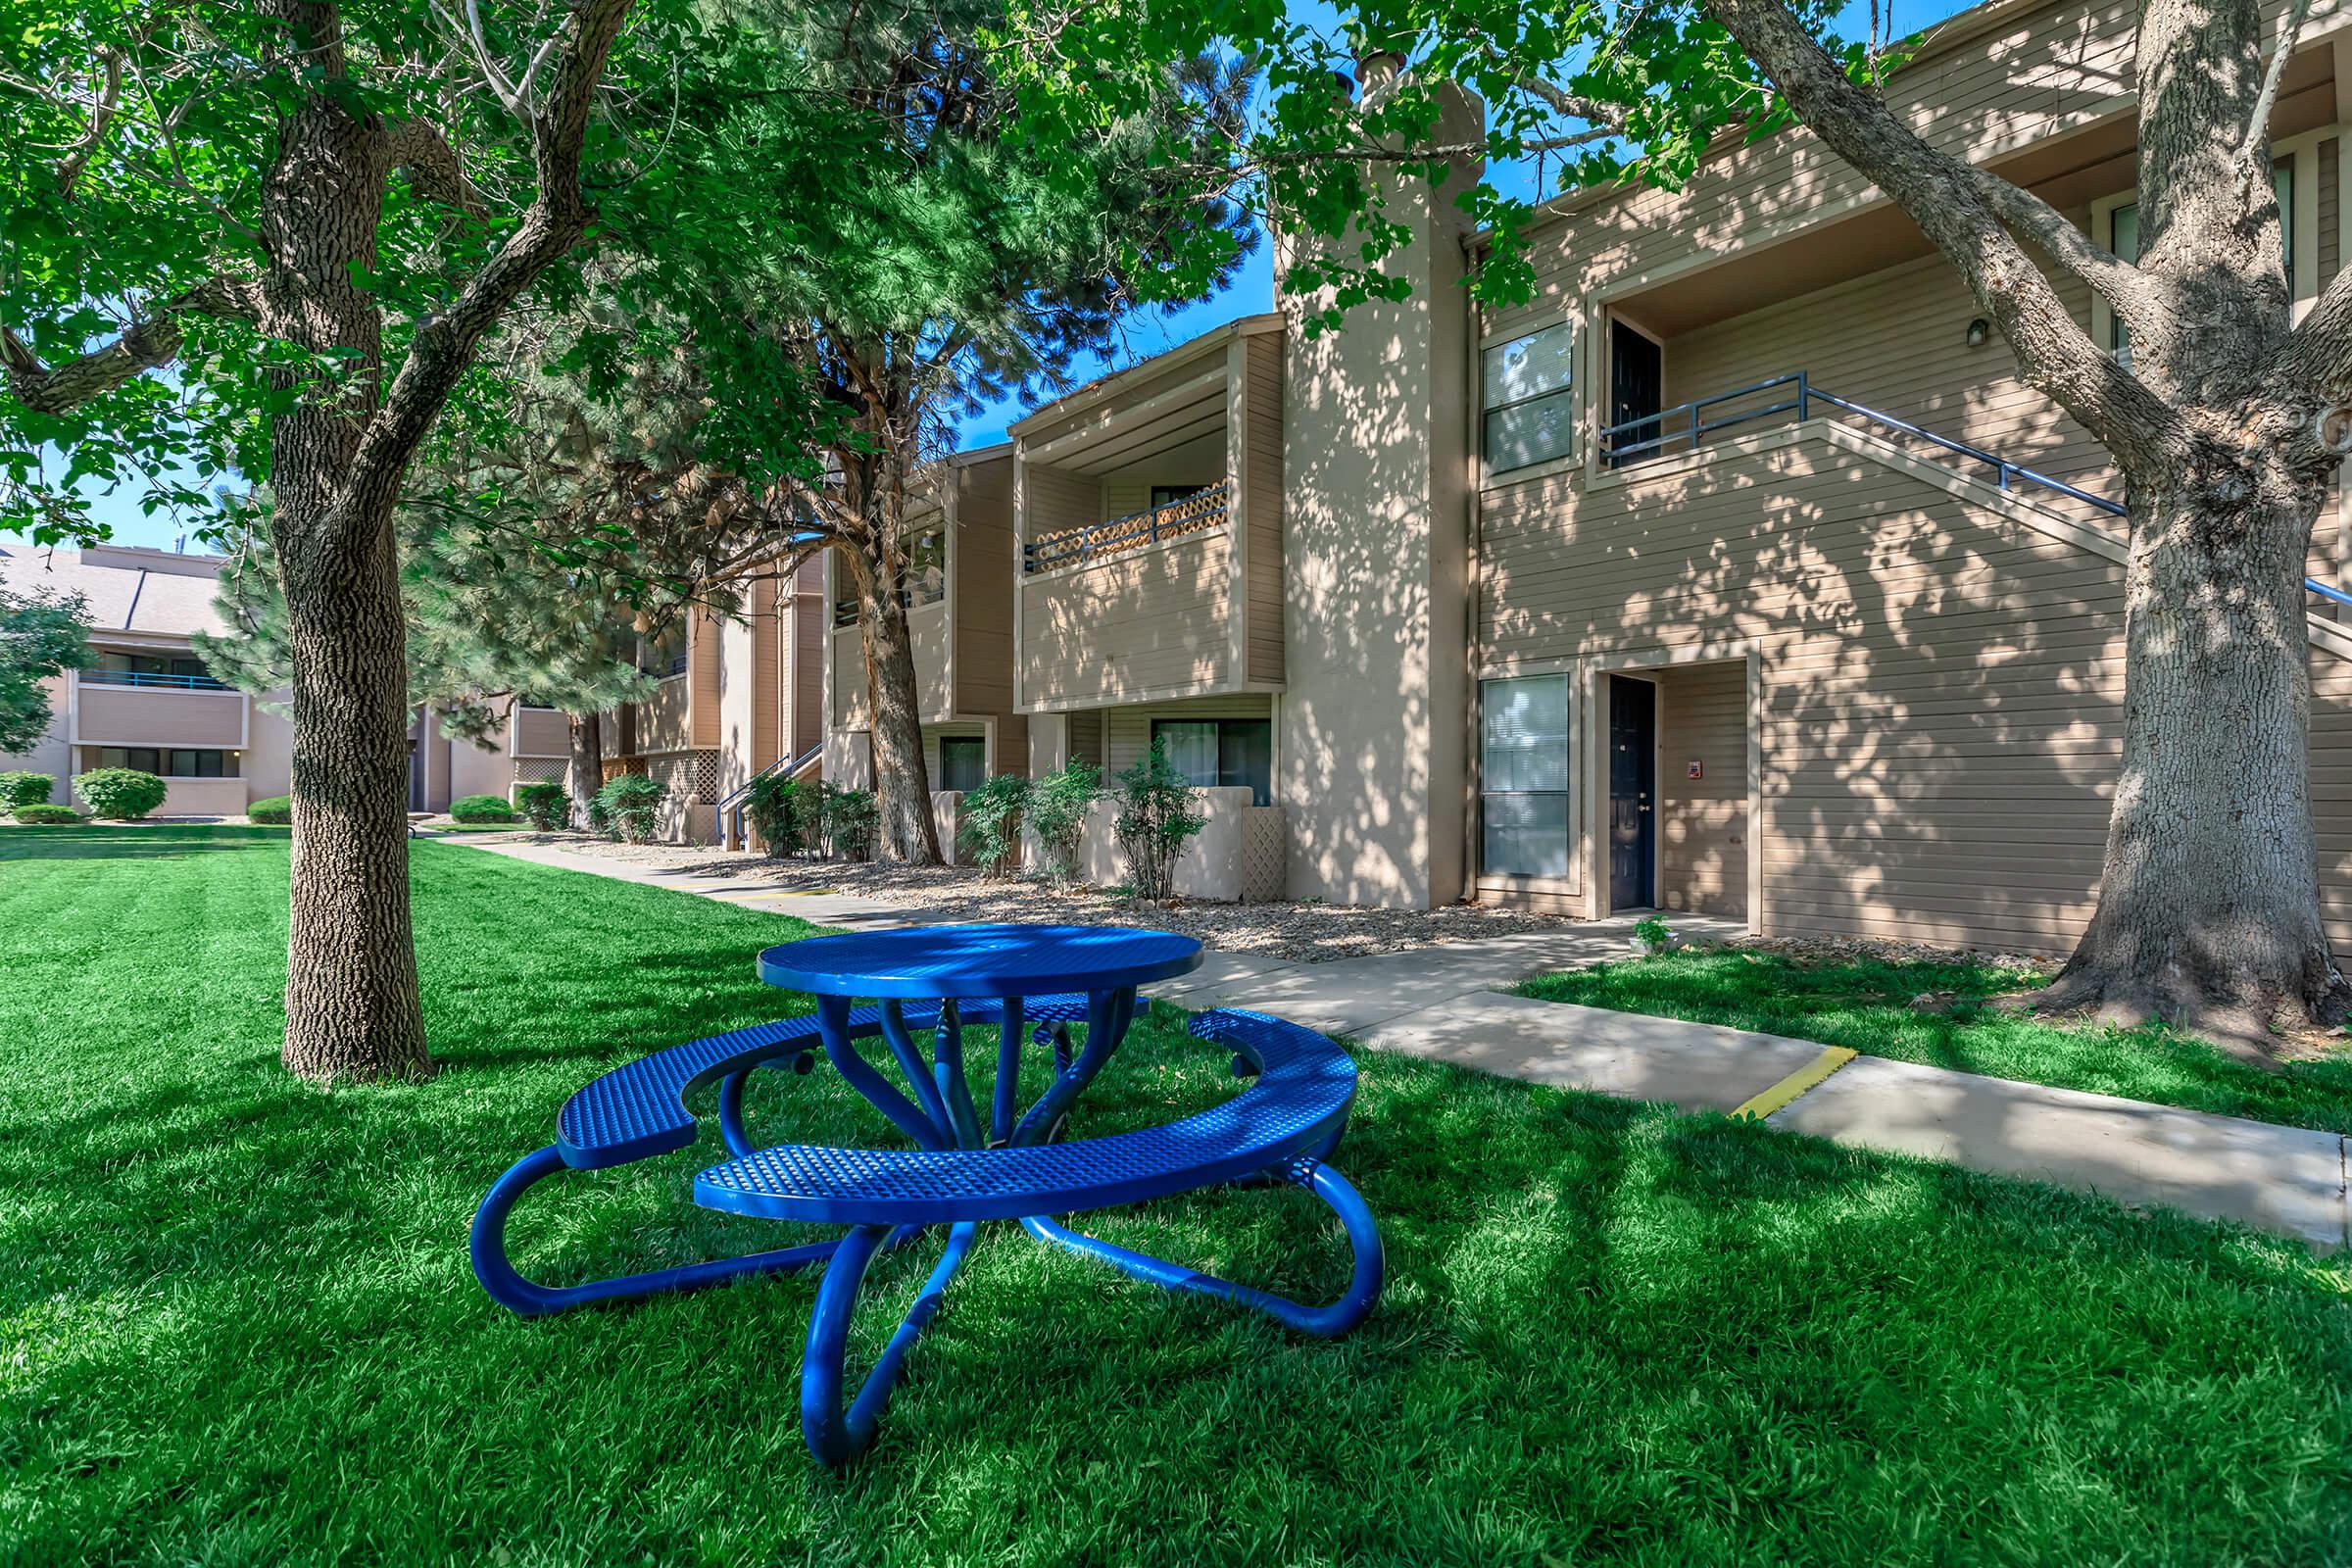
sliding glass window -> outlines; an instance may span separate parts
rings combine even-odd
[[[1501,472],[1567,456],[1574,452],[1576,416],[1573,382],[1574,328],[1570,323],[1562,323],[1487,348],[1482,355],[1482,398],[1485,461],[1490,471]]]

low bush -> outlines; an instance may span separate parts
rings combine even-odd
[[[600,791],[586,798],[583,808],[590,832],[610,838],[616,837],[612,817]]]
[[[451,804],[450,814],[454,821],[466,824],[508,823],[516,820],[516,814],[508,800],[503,797],[485,794],[479,794],[460,798]]]
[[[878,822],[878,806],[871,791],[838,788],[826,782],[819,786],[818,814],[820,828],[830,853],[841,859],[863,860],[871,858]]]
[[[558,831],[567,824],[570,812],[570,801],[563,783],[543,781],[521,785],[516,792],[516,802],[523,815],[533,827],[542,831]]]
[[[981,866],[990,877],[1009,877],[1018,865],[1021,826],[1030,789],[1030,780],[1010,773],[994,776],[975,789],[962,793],[956,841],[971,863]]]
[[[50,803],[55,783],[54,775],[32,771],[0,771],[0,809],[32,805],[45,805]]]
[[[291,797],[275,797],[254,802],[248,808],[248,818],[253,824],[268,825],[291,825]]]
[[[139,820],[166,802],[167,787],[164,779],[152,773],[128,768],[100,768],[74,776],[72,787],[95,816],[120,820]]]
[[[27,825],[78,825],[84,820],[81,815],[69,807],[40,803],[24,803],[16,806],[13,814],[16,821]]]
[[[595,804],[602,809],[612,832],[625,842],[639,844],[651,842],[658,831],[660,810],[667,796],[665,788],[652,778],[639,774],[623,774],[607,783],[600,791]]]
[[[770,773],[754,781],[744,804],[745,815],[771,858],[799,854],[808,847],[818,824],[813,820],[820,803],[813,792],[781,773]]]
[[[1205,826],[1205,818],[1197,808],[1190,788],[1168,760],[1163,740],[1154,737],[1147,757],[1117,776],[1115,795],[1119,808],[1112,831],[1128,863],[1137,898],[1163,905],[1171,896],[1174,870],[1190,843]]]
[[[1054,885],[1066,887],[1080,880],[1079,855],[1083,832],[1092,808],[1103,794],[1100,767],[1075,759],[1061,769],[1032,781],[1025,806],[1028,827],[1038,840],[1042,864],[1038,868]]]

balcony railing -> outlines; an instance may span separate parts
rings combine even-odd
[[[2125,504],[2081,489],[1981,448],[1939,434],[1823,390],[1810,382],[1808,373],[1801,370],[1601,428],[1598,438],[1603,461],[1613,467],[1630,466],[1644,460],[1665,456],[1668,446],[1683,442],[1695,451],[1712,433],[1791,412],[1800,422],[1818,412],[1836,411],[1923,441],[1969,464],[1983,464],[1992,468],[1995,487],[2007,493],[2024,483],[2060,494],[2113,516],[2126,515]],[[2352,608],[2352,594],[2306,576],[2305,591],[2333,605]],[[1708,418],[1707,410],[1770,392],[1777,398],[1765,406]]]
[[[1086,563],[1145,548],[1171,539],[1211,532],[1224,526],[1230,511],[1230,485],[1219,483],[1184,499],[1099,523],[1054,531],[1031,538],[1024,547],[1024,570],[1029,574]]]
[[[82,684],[156,689],[224,692],[232,690],[228,685],[211,676],[101,668],[83,670],[79,677]]]

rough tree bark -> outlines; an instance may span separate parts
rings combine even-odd
[[[564,786],[571,802],[573,825],[585,830],[589,825],[589,804],[602,787],[602,721],[600,713],[567,714],[568,754]]]
[[[11,332],[0,339],[11,389],[29,407],[55,413],[171,362],[180,346],[179,318],[194,312],[247,320],[266,338],[342,357],[334,376],[299,379],[293,369],[271,371],[294,405],[271,420],[272,533],[281,576],[292,666],[292,886],[284,1064],[313,1081],[424,1075],[430,1068],[416,979],[407,870],[405,622],[398,590],[392,518],[408,466],[482,339],[523,290],[580,237],[591,215],[580,190],[581,150],[598,83],[630,0],[579,0],[516,86],[494,73],[490,87],[531,132],[536,192],[513,233],[439,314],[422,320],[389,388],[383,385],[381,307],[358,280],[373,273],[384,185],[397,168],[432,198],[478,217],[484,204],[437,129],[373,114],[350,79],[338,6],[330,0],[255,0],[289,87],[273,157],[261,184],[257,227],[268,263],[258,278],[224,276],[160,303],[115,342],[51,369]]]
[[[2309,672],[2302,571],[2306,548],[2340,457],[2321,437],[2320,409],[2352,393],[2352,286],[2341,276],[2299,329],[2292,327],[2268,147],[2270,112],[2299,8],[2277,38],[2266,40],[2256,0],[2144,0],[2138,36],[2140,261],[2133,267],[2106,254],[2037,197],[1928,146],[1874,91],[1847,78],[1779,0],[1707,0],[1708,8],[1781,91],[1801,121],[1906,211],[1961,273],[2015,351],[2022,378],[2065,407],[2110,450],[2125,480],[2130,547],[2126,583],[2124,743],[2096,912],[2066,968],[2041,1001],[2049,1009],[2094,1005],[2119,1022],[2163,1017],[2257,1052],[2278,1019],[2334,1021],[2352,1000],[2322,926],[2308,779]],[[2066,310],[2027,246],[2100,292],[2132,336],[2130,368],[2103,351]]]
[[[876,853],[879,858],[913,864],[939,864],[942,859],[931,800],[918,705],[919,697],[907,613],[898,591],[900,574],[854,557],[852,576],[858,603],[860,634],[867,687],[870,739],[879,815]]]

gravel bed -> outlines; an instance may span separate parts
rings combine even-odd
[[[1285,901],[1240,905],[1179,901],[1163,909],[1091,888],[1059,892],[1030,881],[993,882],[974,869],[784,859],[692,846],[629,846],[575,833],[522,835],[523,840],[582,854],[795,892],[838,894],[925,908],[946,920],[991,920],[1128,925],[1181,932],[1224,952],[1244,952],[1294,961],[1310,962],[1407,951],[1439,944],[1537,932],[1569,930],[1579,923],[1567,917],[1467,904],[1431,910],[1390,909]]]

